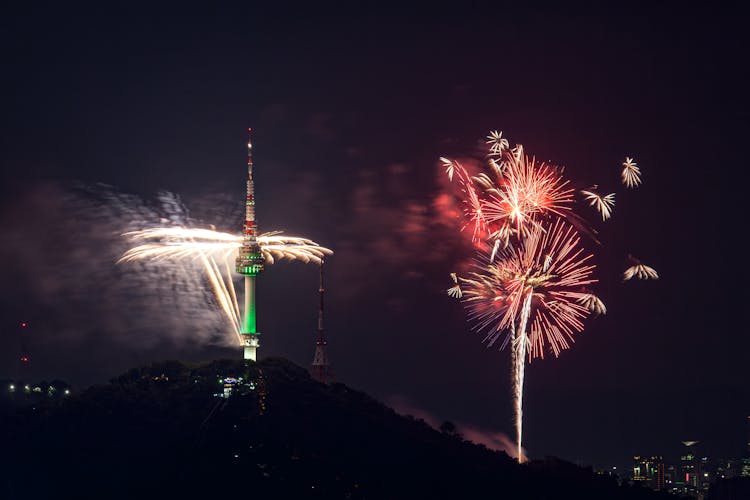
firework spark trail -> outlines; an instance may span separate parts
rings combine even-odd
[[[528,342],[528,338],[526,334],[527,323],[531,312],[531,304],[533,296],[533,288],[527,294],[522,307],[518,334],[516,336],[514,328],[514,336],[512,348],[513,352],[512,358],[514,378],[514,394],[513,394],[515,413],[515,424],[517,432],[517,455],[519,463],[524,461],[522,447],[523,393],[526,359],[526,350]]]
[[[235,311],[229,299],[229,295],[220,272],[217,266],[214,258],[200,250],[198,256],[203,264],[207,275],[214,291],[217,300],[222,310],[228,318],[239,341],[241,341],[240,333],[240,322],[239,317],[235,315]]]
[[[230,290],[235,313],[237,318],[241,318],[241,315],[238,302],[236,293],[232,279],[232,273],[229,262],[229,260],[225,255],[224,262],[228,285],[228,289]]]

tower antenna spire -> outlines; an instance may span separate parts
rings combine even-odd
[[[321,259],[320,268],[319,303],[319,309],[317,333],[316,345],[314,357],[311,368],[313,378],[324,383],[329,383],[332,379],[332,374],[328,358],[327,349],[327,343],[325,339],[323,322],[324,314],[324,261]]]
[[[244,315],[240,333],[244,349],[244,359],[256,360],[260,334],[257,330],[256,323],[255,280],[258,274],[263,271],[265,259],[257,239],[257,228],[255,214],[254,188],[251,135],[252,129],[248,127],[247,158],[248,176],[246,186],[246,196],[245,219],[243,226],[243,242],[236,260],[236,269],[237,273],[244,275],[245,292],[244,301]]]

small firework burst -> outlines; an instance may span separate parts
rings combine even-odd
[[[445,169],[450,181],[452,181],[455,170],[455,166],[452,160],[448,159],[444,157],[440,157],[440,160],[442,164]]]
[[[653,268],[643,264],[640,260],[628,253],[628,259],[633,265],[627,269],[623,274],[623,281],[627,281],[635,277],[641,280],[654,279],[654,280],[659,278],[658,274]]]
[[[509,146],[508,140],[502,137],[502,132],[496,131],[491,131],[487,137],[486,143],[490,145],[489,150],[490,155],[497,156],[502,155],[504,151],[508,150]]]
[[[454,286],[448,289],[447,292],[448,295],[454,298],[462,298],[463,295],[461,287],[456,273],[450,273],[451,278],[454,282]]]
[[[631,279],[635,277],[642,280],[651,279],[658,279],[659,277],[656,271],[651,267],[641,264],[637,264],[630,267],[623,273],[623,280],[626,281]]]
[[[602,220],[606,220],[610,218],[615,204],[615,193],[612,193],[602,196],[592,190],[597,188],[594,185],[589,192],[589,190],[582,190],[580,191],[588,202],[599,212],[602,217]]]
[[[641,173],[639,168],[633,158],[627,157],[626,158],[622,165],[623,169],[621,175],[623,184],[629,188],[634,188],[641,184]]]

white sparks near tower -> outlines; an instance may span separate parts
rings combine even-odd
[[[138,244],[124,253],[118,262],[147,261],[157,264],[164,261],[193,261],[200,262],[216,298],[217,303],[231,325],[243,349],[245,359],[256,360],[260,333],[257,328],[256,315],[256,278],[264,269],[266,264],[274,264],[276,260],[296,260],[306,263],[313,262],[321,265],[325,256],[332,255],[332,251],[306,238],[282,235],[279,231],[258,235],[256,222],[252,154],[252,146],[248,131],[247,157],[248,177],[246,183],[245,212],[242,235],[201,228],[169,227],[157,227],[128,232],[123,235]],[[237,293],[234,287],[233,275],[230,265],[230,257],[237,252],[234,271],[244,277],[244,309],[240,310]]]

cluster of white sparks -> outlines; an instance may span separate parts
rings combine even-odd
[[[242,236],[210,229],[175,227],[158,227],[129,232],[122,235],[138,244],[125,252],[118,262],[128,262],[143,260],[157,263],[164,260],[175,261],[195,261],[200,262],[210,283],[219,306],[231,324],[240,342],[241,316],[233,279],[233,260],[242,244]],[[301,237],[283,235],[279,231],[259,235],[257,239],[266,263],[273,264],[278,260],[289,260],[320,264],[325,257],[333,253],[330,249],[321,246],[311,240]]]
[[[463,301],[476,330],[485,332],[485,342],[491,345],[500,339],[502,348],[510,344],[513,367],[513,392],[516,422],[518,460],[522,462],[522,401],[525,363],[535,357],[543,357],[547,349],[557,356],[574,342],[574,334],[583,331],[583,320],[591,314],[606,314],[606,305],[587,288],[598,280],[592,277],[596,266],[590,262],[592,255],[583,253],[578,232],[567,220],[575,218],[572,210],[573,190],[559,168],[535,160],[525,155],[521,144],[511,148],[501,132],[492,131],[486,139],[489,146],[487,171],[472,175],[458,162],[445,158],[439,158],[451,182],[456,181],[459,187],[466,224],[462,229],[470,228],[472,242],[480,248],[479,255],[466,278],[450,273],[454,285],[447,290],[448,295]],[[615,193],[599,194],[596,186],[580,191],[584,198],[600,215],[604,222],[611,218],[615,204]],[[631,157],[623,163],[622,182],[629,189],[641,184],[640,171]],[[656,279],[659,275],[651,268],[638,262],[624,273],[624,278]],[[491,251],[481,249],[486,244]]]

